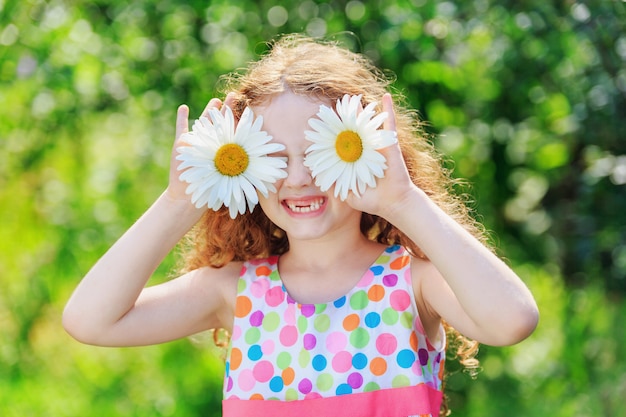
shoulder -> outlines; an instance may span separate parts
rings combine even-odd
[[[205,279],[210,280],[214,280],[214,279],[230,277],[234,275],[238,277],[245,262],[236,261],[238,262],[231,262],[221,267],[204,266],[190,272],[197,274]]]
[[[426,259],[418,257],[411,256],[411,268],[412,278],[414,283],[418,282],[422,282],[426,280],[436,279],[442,275],[440,273],[433,263]]]
[[[241,273],[244,263],[242,262],[231,262],[222,267],[218,268],[209,266],[205,266],[190,272],[187,274],[192,276],[191,279],[198,287],[214,292],[218,290],[225,293],[232,292],[231,290],[236,290],[237,282]]]
[[[218,321],[220,327],[230,330],[234,313],[236,295],[238,282],[243,266],[243,262],[232,262],[220,268],[205,266],[186,274],[189,280],[190,290],[195,292],[207,301],[211,300],[213,305],[217,307],[213,313]]]

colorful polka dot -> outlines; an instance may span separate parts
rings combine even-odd
[[[350,305],[352,309],[357,310],[362,310],[368,306],[369,300],[366,292],[362,290],[353,294],[350,298]]]
[[[328,391],[332,388],[334,380],[332,375],[328,373],[322,373],[317,377],[316,386],[319,391],[324,392]]]
[[[422,368],[418,361],[414,362],[411,368],[412,372],[416,375],[418,376],[422,376],[423,374]]]
[[[308,350],[312,350],[317,344],[317,339],[315,335],[310,333],[304,335],[303,342],[304,349]]]
[[[253,375],[256,380],[260,382],[265,382],[269,381],[272,377],[274,372],[274,367],[271,362],[267,361],[261,361],[254,365],[253,371]]]
[[[400,324],[405,328],[411,330],[413,329],[414,317],[412,313],[405,311],[400,315]]]
[[[321,371],[325,369],[326,369],[327,364],[327,360],[325,356],[319,354],[314,357],[313,356],[312,364],[313,368],[317,371]]]
[[[347,342],[347,337],[345,332],[341,332],[337,331],[332,333],[327,336],[326,341],[326,346],[327,350],[331,353],[337,353],[341,351],[346,348]]]
[[[245,333],[245,339],[246,343],[250,344],[254,344],[258,342],[260,340],[261,334],[259,328],[255,327],[250,327]]]
[[[404,311],[410,304],[410,298],[409,294],[405,291],[400,290],[396,290],[391,293],[390,299],[390,303],[392,308],[399,312]]]
[[[410,345],[412,349],[412,350],[416,351],[418,350],[418,346],[419,340],[417,334],[414,332],[412,332],[409,341]]]
[[[385,290],[383,286],[378,284],[376,285],[371,286],[367,293],[368,297],[369,300],[375,302],[381,301],[384,298],[385,294]]]
[[[425,331],[422,324],[421,319],[418,317],[417,316],[413,323],[413,326],[415,330],[416,331],[423,335],[425,335]]]
[[[346,372],[351,369],[352,365],[352,355],[347,351],[341,351],[334,356],[332,360],[332,368],[337,372],[342,373]]]
[[[248,392],[254,388],[255,382],[255,378],[251,369],[243,369],[239,374],[237,382],[240,389],[246,392]]]
[[[397,356],[397,362],[399,366],[406,369],[411,367],[416,358],[416,357],[415,353],[411,350],[407,349],[404,349],[399,352]]]
[[[342,297],[336,300],[333,304],[336,308],[339,308],[346,304],[346,296],[342,296]]]
[[[380,390],[381,388],[379,384],[373,381],[372,382],[368,382],[365,386],[364,385],[363,392],[370,392]]]
[[[265,300],[268,305],[273,307],[277,306],[282,303],[285,298],[285,293],[282,288],[277,286],[270,289],[266,292],[265,296]]]
[[[231,336],[231,340],[235,341],[239,339],[242,335],[242,331],[241,326],[235,324],[233,327],[232,333]]]
[[[353,390],[352,391],[352,387],[348,384],[343,383],[345,384],[340,384],[335,391],[336,395],[344,395],[351,394]]]
[[[301,393],[306,394],[310,393],[313,387],[312,383],[309,379],[305,378],[306,379],[301,380],[298,385],[298,389]]]
[[[397,284],[398,280],[398,276],[395,274],[388,274],[390,275],[385,275],[383,278],[383,283],[385,287],[395,287]]]
[[[359,370],[363,369],[367,366],[368,360],[366,355],[360,352],[356,354],[355,354],[352,359],[352,365],[355,369]]]
[[[266,279],[260,279],[253,282],[250,286],[250,291],[253,296],[257,298],[263,297],[264,295],[267,291],[270,285],[270,282]]]
[[[401,256],[392,261],[389,265],[392,270],[399,270],[407,266],[410,262],[410,257],[408,256]]]
[[[289,367],[282,371],[281,376],[284,383],[284,385],[289,385],[294,381],[295,377],[295,372],[293,368]]]
[[[378,352],[382,355],[391,355],[396,351],[397,347],[397,340],[395,336],[389,333],[380,334],[376,340],[376,348]]]
[[[410,378],[406,375],[397,375],[393,378],[392,382],[392,386],[396,388],[409,386],[411,383]]]
[[[288,304],[284,312],[283,317],[284,323],[290,326],[292,326],[296,325],[296,308],[295,304]]]
[[[363,383],[363,377],[360,373],[356,372],[354,372],[348,376],[347,384],[351,386],[350,387],[354,389],[357,389],[361,387]]]
[[[262,311],[256,311],[250,315],[250,325],[254,327],[258,327],[261,326],[262,322],[263,322],[264,314]]]
[[[269,383],[269,386],[272,392],[281,392],[284,387],[284,383],[282,377],[278,376],[272,377]]]
[[[326,314],[322,314],[322,315],[317,316],[314,321],[314,326],[315,330],[321,333],[325,333],[329,328],[331,323],[330,321],[330,317]]]
[[[261,346],[257,345],[253,345],[249,348],[247,357],[252,361],[258,361],[263,355],[262,351]]]
[[[298,393],[295,389],[291,388],[290,388],[285,391],[285,400],[288,401],[294,401],[298,399]]]
[[[394,309],[390,307],[384,310],[382,314],[382,319],[385,324],[391,326],[395,325],[398,322],[399,316],[398,312]]]
[[[241,294],[242,293],[246,290],[247,286],[247,282],[244,280],[240,280],[242,279],[238,280],[237,290],[237,294]],[[247,268],[242,268],[242,274],[245,274],[247,270],[245,269]]]
[[[384,254],[382,254],[377,261],[377,263],[387,264],[388,263],[392,260],[391,259],[390,255]]]
[[[298,334],[297,328],[294,326],[286,326],[281,329],[279,339],[283,346],[291,346],[295,344],[297,340]]]
[[[256,268],[255,272],[257,276],[269,276],[272,272],[272,271],[269,267],[265,266],[260,266]]]
[[[382,266],[378,266],[372,266],[370,269],[371,273],[374,275],[381,275],[384,271],[384,267]]]
[[[387,363],[384,359],[380,357],[376,357],[371,360],[370,365],[370,370],[373,375],[380,376],[384,374],[387,370]]]
[[[249,297],[241,295],[237,297],[235,309],[235,317],[240,318],[246,317],[250,312],[252,308],[252,303]]]
[[[358,328],[351,332],[349,339],[351,346],[360,349],[365,348],[368,344],[370,340],[370,334],[368,330],[363,328]]]
[[[261,346],[261,349],[264,355],[270,355],[274,352],[275,346],[275,342],[272,340],[265,340]]]
[[[229,369],[234,370],[238,369],[242,361],[242,353],[240,349],[238,348],[232,348],[232,349],[230,353],[230,359],[228,363],[229,365]]]
[[[380,315],[376,312],[369,312],[365,317],[365,323],[368,328],[376,328],[380,323],[381,319]]]
[[[276,330],[280,324],[280,317],[278,313],[274,312],[270,312],[266,314],[265,314],[262,325],[263,329],[269,332],[272,332]]]
[[[343,321],[343,327],[346,331],[350,331],[354,330],[359,326],[360,322],[360,316],[357,314],[351,314],[347,316],[346,316]]]
[[[311,355],[308,350],[302,349],[299,354],[298,357],[298,363],[302,369],[307,367],[311,360]]]
[[[278,354],[277,359],[277,365],[279,369],[283,369],[283,370],[290,366],[292,361],[292,356],[289,352],[283,351]]]
[[[370,286],[372,282],[373,282],[376,275],[375,271],[371,270],[370,268],[363,276],[359,282],[357,283],[356,288],[361,288]]]
[[[304,333],[307,331],[308,327],[308,320],[303,316],[299,316],[297,320],[297,324],[298,330],[300,333]]]
[[[277,270],[274,270],[269,276],[270,280],[275,281],[279,281],[280,279],[279,275]]]
[[[315,312],[315,305],[309,304],[304,304],[306,305],[301,305],[301,313],[306,317],[311,317]]]

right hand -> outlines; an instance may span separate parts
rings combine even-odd
[[[178,167],[181,162],[175,158],[179,155],[177,148],[188,145],[182,138],[183,134],[189,132],[189,110],[188,106],[183,104],[177,108],[176,131],[175,139],[171,154],[170,164],[169,181],[167,189],[165,193],[171,200],[183,200],[190,201],[190,196],[185,193],[188,184],[179,179],[181,171],[178,170]],[[214,108],[221,109],[224,103],[219,98],[212,98],[207,104],[201,116],[208,117],[210,109]],[[233,97],[231,93],[226,97],[225,104],[232,105]]]

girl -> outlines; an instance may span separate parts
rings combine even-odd
[[[224,387],[223,415],[436,416],[441,412],[443,366],[446,343],[456,343],[462,363],[475,368],[476,341],[492,345],[512,345],[529,336],[537,324],[538,311],[532,296],[519,277],[485,246],[481,227],[470,217],[463,203],[449,192],[451,181],[431,146],[421,135],[415,114],[392,102],[387,81],[365,58],[337,46],[290,35],[275,43],[270,53],[252,65],[244,76],[232,77],[226,100],[212,99],[191,134],[188,130],[188,107],[179,107],[168,187],[140,219],[120,238],[86,275],[67,304],[63,319],[66,330],[80,342],[105,346],[125,346],[161,343],[211,329],[226,329],[230,335]],[[145,288],[146,283],[159,263],[186,234],[191,242],[182,275],[166,283]],[[236,119],[239,123],[235,132],[228,129]]]

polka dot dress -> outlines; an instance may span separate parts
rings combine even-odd
[[[371,400],[374,407],[396,407],[400,414],[382,413],[388,416],[437,415],[440,404],[445,342],[442,328],[440,347],[434,347],[427,340],[418,315],[411,284],[410,257],[404,248],[394,245],[383,252],[349,293],[333,302],[320,304],[299,304],[289,296],[280,278],[277,267],[278,256],[244,263],[239,281],[234,324],[226,367],[224,387],[224,415],[244,415],[231,410],[241,410],[251,402],[256,415],[260,415],[258,407],[275,407],[267,415],[277,415],[277,408],[295,407],[299,404],[322,404],[326,401],[330,411],[339,400],[343,404],[364,404]],[[402,403],[416,403],[397,405],[399,393]],[[293,408],[283,415],[294,413]]]

